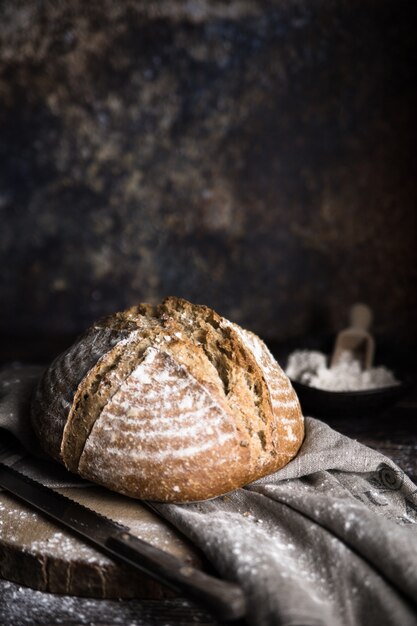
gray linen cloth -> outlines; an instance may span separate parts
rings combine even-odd
[[[256,626],[276,625],[299,626],[417,625],[417,487],[390,459],[340,434],[316,419],[306,417],[306,436],[298,456],[281,470],[232,493],[209,501],[181,505],[155,504],[159,513],[199,546],[221,575],[242,585],[248,598],[248,622]],[[0,374],[0,426],[14,433],[29,449],[33,449],[34,441],[28,420],[28,398],[39,371],[32,368],[16,368]],[[77,478],[63,470],[57,478],[57,463],[49,471],[47,462],[23,455],[9,458],[8,462],[26,473],[51,486],[81,484]]]

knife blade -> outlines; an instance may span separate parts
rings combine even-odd
[[[234,621],[243,617],[246,612],[244,592],[237,584],[212,576],[185,563],[176,557],[132,535],[128,528],[76,502],[39,482],[32,479],[0,461],[0,486],[80,537],[113,559],[126,564],[145,573],[178,593],[184,593],[191,599],[202,605],[222,621]]]

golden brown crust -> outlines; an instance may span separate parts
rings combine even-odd
[[[170,297],[164,300],[159,309],[161,316],[167,315],[169,319],[173,318],[184,327],[184,332],[196,342],[200,342],[209,362],[213,364],[223,385],[225,398],[241,427],[242,431],[246,431],[250,442],[249,448],[251,453],[250,464],[251,479],[259,474],[260,465],[264,466],[265,472],[272,471],[275,466],[274,457],[270,455],[273,448],[271,440],[271,425],[273,421],[272,409],[269,392],[262,370],[250,350],[241,340],[232,324],[225,325],[223,318],[207,306],[192,304],[182,299]]]
[[[192,304],[182,299],[170,297],[157,306],[139,305],[99,320],[85,335],[91,345],[99,338],[109,335],[113,339],[100,342],[93,360],[86,357],[82,376],[76,376],[66,414],[61,414],[53,445],[48,438],[43,447],[70,469],[109,488],[134,497],[168,501],[187,501],[214,497],[255,480],[282,467],[297,453],[304,435],[302,414],[295,394],[287,378],[260,339],[255,335],[226,320],[206,306]],[[51,411],[41,415],[51,394],[45,393],[45,381],[33,404],[34,426],[41,437],[51,421]],[[69,368],[78,351],[69,349],[65,362]],[[60,393],[59,376],[53,392]],[[55,363],[46,381],[53,379]],[[61,446],[57,452],[56,437]]]
[[[160,349],[152,348],[147,350],[145,358],[107,405],[97,421],[86,443],[79,465],[80,475],[128,495],[139,495],[145,499],[171,501],[200,500],[228,492],[242,482],[249,455],[248,448],[240,445],[241,436],[231,413],[221,398],[191,375],[189,371],[167,352]]]
[[[275,471],[286,464],[296,455],[304,437],[304,422],[299,401],[289,380],[267,348],[257,335],[241,328],[236,324],[225,321],[227,325],[231,324],[247,346],[251,349],[259,364],[269,389],[273,419],[270,425],[271,429],[275,460]]]

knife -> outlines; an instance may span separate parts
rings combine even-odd
[[[39,482],[32,479],[0,461],[0,486],[71,531],[113,559],[128,565],[143,572],[178,593],[182,593],[202,605],[218,618],[224,621],[234,621],[243,617],[246,613],[245,598],[242,590],[237,584],[211,576],[185,563],[176,557],[153,546],[129,533],[129,528],[114,521],[72,500]]]

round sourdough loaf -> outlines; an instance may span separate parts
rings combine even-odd
[[[43,449],[73,472],[118,492],[140,499],[183,502],[211,498],[235,489],[281,468],[296,455],[304,435],[303,419],[299,403],[291,384],[262,341],[254,334],[225,319],[206,306],[196,305],[175,297],[168,297],[158,306],[140,305],[102,319],[85,332],[69,349],[58,357],[45,372],[34,395],[32,406],[32,422]]]

